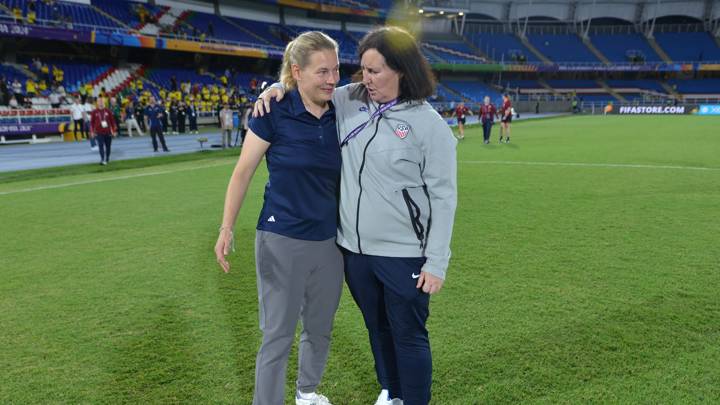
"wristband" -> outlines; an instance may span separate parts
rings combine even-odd
[[[232,252],[235,252],[235,244],[234,233],[232,227],[221,226],[219,229],[220,234],[221,232],[226,231],[230,233],[230,241]]]

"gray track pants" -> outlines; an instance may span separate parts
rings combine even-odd
[[[334,317],[342,290],[343,278],[343,260],[334,238],[324,241],[309,241],[295,239],[269,232],[257,231],[255,248],[258,291],[260,328],[263,333],[262,343],[256,361],[254,405],[284,405],[286,371],[289,353],[294,340],[297,322],[301,318],[303,328],[299,344],[297,388],[303,392],[313,392],[320,382],[327,360]]]

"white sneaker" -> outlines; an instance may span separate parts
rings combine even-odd
[[[383,389],[379,395],[375,404],[376,405],[403,405],[403,401],[402,400],[397,398],[393,399],[389,399],[389,391],[385,389]]]
[[[302,393],[298,391],[296,394],[296,399],[295,401],[296,405],[333,405],[329,401],[327,397],[318,394],[314,392],[312,393]]]
[[[99,147],[97,146],[91,146],[91,151],[98,151],[99,149]]]

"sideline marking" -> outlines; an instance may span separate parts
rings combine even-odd
[[[629,164],[595,163],[567,162],[544,162],[522,161],[460,161],[457,163],[466,164],[495,164],[518,165],[543,166],[568,166],[591,167],[622,168],[660,169],[683,170],[710,171],[720,171],[720,168],[710,167],[683,166],[663,165]]]
[[[202,169],[234,164],[236,162],[229,162],[225,163],[218,163],[210,165],[199,166],[186,168],[181,168],[173,170],[168,170],[146,173],[140,173],[129,175],[96,179],[67,183],[58,184],[54,185],[40,186],[23,189],[4,191],[0,191],[0,196],[14,194],[45,190],[62,188],[81,185],[100,183],[110,181],[122,180],[142,177],[160,175]]]
[[[544,162],[522,161],[457,161],[461,164],[489,164],[512,165],[545,166],[597,167],[612,168],[630,168],[653,169],[685,170],[706,171],[720,171],[720,168],[710,167],[661,165],[627,164],[595,163],[563,162]],[[30,188],[6,191],[0,191],[0,196],[37,191],[62,188],[81,185],[100,183],[104,182],[167,174],[215,167],[233,164],[236,162],[227,162],[208,165],[147,173],[141,173],[130,175],[89,180],[76,182],[34,187]]]

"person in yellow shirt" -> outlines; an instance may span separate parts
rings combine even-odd
[[[60,83],[63,81],[64,77],[64,71],[56,66],[54,64],[52,70],[52,71],[55,82]]]
[[[228,79],[224,74],[220,79],[224,87],[227,87],[228,83]]]
[[[224,105],[229,103],[229,96],[226,94],[222,94],[221,98],[223,106]]]
[[[130,90],[134,92],[136,90],[136,86],[135,81],[130,81],[129,86]]]
[[[218,94],[219,92],[219,90],[217,86],[216,85],[212,85],[211,89],[211,93],[214,94]]]
[[[38,90],[41,92],[43,92],[47,90],[47,84],[45,80],[41,80],[38,84]]]
[[[35,97],[36,95],[36,86],[35,82],[31,79],[27,79],[26,84],[26,96],[31,97]]]
[[[143,91],[144,87],[143,81],[141,79],[137,79],[136,82],[136,86],[139,91]]]
[[[88,95],[92,95],[93,93],[93,85],[91,83],[87,83],[85,86],[85,90]]]
[[[13,11],[13,16],[15,24],[16,23],[22,23],[23,19],[23,13],[21,8],[19,7],[14,7],[12,11]]]
[[[166,96],[167,93],[166,93],[165,89],[160,89],[159,94],[160,99],[164,100]]]

